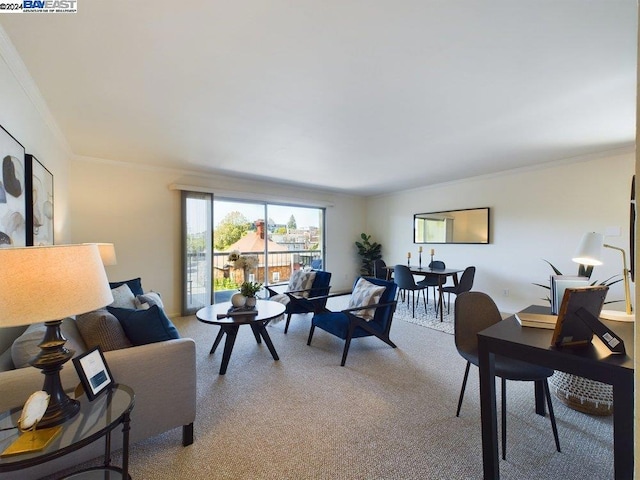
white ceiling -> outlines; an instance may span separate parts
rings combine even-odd
[[[75,155],[271,180],[366,195],[410,188],[634,146],[635,136],[637,20],[636,0],[295,0],[198,0],[184,1],[78,0],[78,14],[3,14],[0,23],[20,55]]]

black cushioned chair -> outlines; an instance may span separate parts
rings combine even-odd
[[[464,292],[457,296],[454,309],[455,316],[454,323],[454,339],[457,350],[467,362],[457,408],[456,416],[459,417],[471,363],[479,366],[477,333],[503,320],[496,305],[489,296],[481,292]],[[553,433],[557,451],[561,452],[557,428],[547,379],[555,372],[551,369],[496,355],[495,360],[495,375],[501,377],[501,391],[502,399],[501,418],[502,440],[502,458],[506,460],[506,380],[527,381],[541,382],[546,399]]]
[[[409,302],[409,292],[411,293],[412,309],[412,315],[415,319],[415,312],[416,302],[415,293],[418,292],[418,306],[419,304],[420,291],[422,294],[425,306],[425,312],[426,314],[427,305],[425,291],[427,287],[419,285],[415,282],[413,275],[408,267],[404,265],[394,265],[394,281],[397,285],[399,292],[399,294],[406,295],[406,301]]]
[[[373,261],[373,274],[375,278],[386,280],[387,278],[388,272],[386,268],[386,264],[383,259],[378,259]]]
[[[440,287],[439,280],[439,275],[430,273],[427,273],[424,279],[418,282],[417,281],[417,285],[426,287],[426,300],[428,303],[429,293],[428,287],[432,287],[433,291],[434,300],[434,304],[437,302],[438,296],[436,296],[436,288]],[[429,268],[433,269],[444,270],[446,267],[445,262],[437,260],[435,260],[429,263]]]
[[[333,335],[345,340],[345,344],[341,362],[342,367],[345,363],[352,338],[358,338],[370,336],[375,336],[394,348],[397,346],[389,339],[390,330],[396,305],[395,296],[397,287],[394,282],[369,277],[365,279],[374,285],[386,287],[377,304],[366,304],[366,310],[375,309],[372,320],[366,320],[359,315],[363,310],[362,305],[335,312],[324,308],[316,312],[312,319],[312,323],[308,338],[307,345],[311,344],[314,332],[317,327]]]
[[[456,295],[460,295],[462,293],[470,291],[472,289],[476,270],[476,267],[470,266],[465,269],[457,285],[443,287],[442,290],[443,294],[447,292],[447,313],[450,313],[450,296],[452,293]]]

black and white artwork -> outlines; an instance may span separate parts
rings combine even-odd
[[[53,176],[49,170],[34,156],[27,154],[25,159],[26,165],[26,179],[28,184],[27,193],[27,240],[31,246],[54,245],[54,203]]]
[[[2,127],[0,127],[0,157],[2,161],[2,175],[0,179],[0,247],[21,246],[27,245],[26,225],[25,152],[24,147]]]

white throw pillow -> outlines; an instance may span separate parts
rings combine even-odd
[[[135,299],[136,299],[130,288],[127,284],[123,284],[123,285],[111,290],[114,300],[109,306],[119,308],[136,309]]]
[[[164,306],[160,294],[156,292],[151,291],[142,295],[138,295],[135,299],[135,309],[147,309],[151,306],[156,305],[161,309],[164,310]]]
[[[356,284],[351,296],[349,303],[348,308],[373,305],[379,303],[381,297],[384,292],[386,287],[376,285],[361,277]],[[369,321],[373,319],[376,309],[368,309],[351,312],[355,315]]]

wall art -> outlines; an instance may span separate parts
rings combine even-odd
[[[54,203],[53,176],[49,170],[45,168],[39,160],[32,155],[27,154],[25,158],[26,170],[26,179],[28,184],[26,201],[27,205],[26,230],[27,241],[31,246],[54,245]]]
[[[0,125],[0,157],[2,164],[2,174],[0,178],[0,247],[21,246],[27,246],[26,221],[25,164],[25,148]]]

